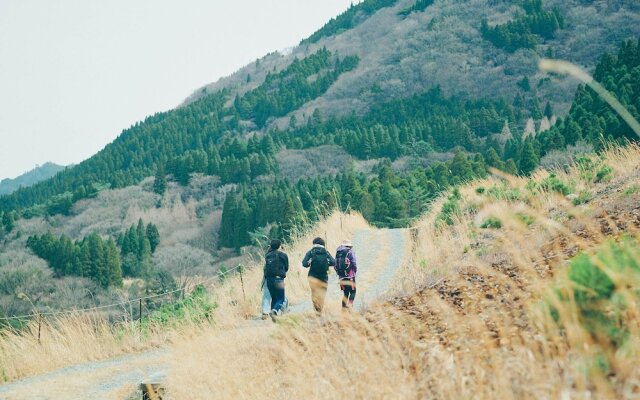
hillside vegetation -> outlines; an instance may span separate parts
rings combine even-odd
[[[612,144],[625,144],[636,137],[624,122],[588,88],[561,76],[538,73],[536,63],[542,55],[574,60],[595,71],[595,76],[636,117],[640,117],[640,13],[637,2],[543,1],[365,1],[351,7],[287,55],[271,54],[215,85],[203,88],[177,109],[153,115],[123,131],[119,137],[94,156],[48,180],[0,197],[0,316],[7,317],[123,303],[142,296],[185,291],[199,275],[211,280],[228,280],[227,271],[260,254],[267,238],[277,237],[290,241],[325,216],[327,209],[359,213],[374,227],[412,227],[444,192],[449,197],[437,223],[454,226],[463,196],[455,188],[472,180],[488,178],[490,171],[526,177],[541,167],[564,169]],[[585,204],[590,199],[588,190],[559,183],[555,176],[544,183]],[[105,318],[118,323],[140,319],[132,308],[103,310]],[[605,166],[594,171],[594,183],[603,182],[612,171]],[[480,224],[488,228],[501,228],[503,221],[489,217]],[[12,319],[12,328],[29,327],[28,321]],[[146,311],[159,311],[161,304],[150,301]],[[488,195],[500,192],[495,188],[485,188]]]
[[[335,315],[322,321],[312,317],[284,317],[275,330],[242,329],[229,336],[206,329],[194,336],[178,341],[173,350],[174,368],[168,379],[168,391],[177,398],[198,398],[209,392],[223,397],[238,396],[254,397],[269,391],[284,397],[325,398],[366,397],[431,398],[633,398],[638,389],[637,351],[640,338],[638,301],[640,241],[640,148],[632,146],[583,158],[566,172],[539,171],[532,178],[517,178],[500,174],[460,187],[454,196],[442,196],[429,214],[412,227],[412,257],[397,278],[395,295],[361,313]],[[451,214],[451,225],[440,222],[442,213]],[[564,196],[564,190],[581,194],[578,198]],[[603,167],[609,171],[603,179],[596,178]]]

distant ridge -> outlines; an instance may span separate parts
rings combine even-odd
[[[50,162],[48,162],[40,166],[37,166],[33,169],[13,179],[7,178],[0,181],[0,196],[10,194],[22,187],[27,187],[46,179],[50,178],[66,167]]]

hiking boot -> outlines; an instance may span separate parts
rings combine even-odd
[[[263,313],[261,318],[262,320],[266,320],[269,316],[269,314],[265,313]]]
[[[276,322],[276,318],[278,314],[277,309],[276,311],[275,309],[271,311],[269,315],[274,323]]]

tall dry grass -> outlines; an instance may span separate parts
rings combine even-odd
[[[165,346],[181,337],[191,337],[206,328],[218,332],[240,326],[247,319],[260,313],[262,269],[262,260],[258,259],[243,271],[242,278],[237,271],[222,282],[206,281],[211,303],[218,304],[210,320],[203,326],[201,321],[197,322],[188,317],[180,320],[178,324],[149,323],[142,330],[139,323],[132,321],[114,324],[104,315],[97,313],[68,314],[55,318],[43,318],[39,323],[37,318],[29,322],[26,329],[0,331],[0,381],[9,381],[46,372],[77,363],[106,359],[116,356]],[[305,270],[299,265],[305,253],[310,247],[312,239],[317,236],[326,237],[328,248],[334,248],[345,238],[351,238],[355,230],[368,228],[366,221],[358,214],[333,213],[308,229],[299,229],[291,244],[285,244],[284,249],[289,255],[291,265],[287,281],[287,294],[292,304],[306,299],[308,290]],[[194,279],[192,285],[199,283]]]
[[[623,322],[628,328],[628,344],[621,350],[587,328],[570,296],[561,288],[576,287],[567,276],[567,261],[580,251],[592,252],[607,239],[625,234],[640,238],[640,191],[635,189],[640,179],[640,147],[613,148],[592,160],[595,170],[582,164],[563,172],[540,171],[530,179],[499,175],[461,187],[458,209],[451,226],[436,221],[447,196],[435,203],[432,212],[412,228],[412,257],[396,281],[398,296],[363,313],[322,321],[311,317],[289,316],[275,326],[254,326],[224,334],[206,330],[173,346],[173,371],[167,384],[173,398],[182,399],[281,397],[285,398],[410,398],[477,399],[512,398],[635,398],[640,394],[640,370],[636,369],[639,338],[637,292],[640,283],[619,275],[613,280],[619,285],[628,285]],[[603,359],[608,368],[599,366]]]

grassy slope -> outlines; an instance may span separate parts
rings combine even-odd
[[[37,324],[23,334],[6,333],[0,340],[0,364],[5,380],[28,376],[86,360],[100,359],[155,346],[170,346],[174,367],[167,383],[174,398],[207,398],[210,392],[222,397],[237,396],[251,398],[276,390],[286,398],[403,397],[467,398],[558,397],[565,393],[582,398],[589,389],[597,397],[628,396],[637,377],[633,352],[613,352],[584,331],[569,308],[561,309],[566,330],[561,336],[548,313],[540,305],[552,286],[563,279],[566,261],[580,250],[593,249],[606,238],[626,232],[637,236],[640,225],[640,147],[609,151],[594,167],[556,175],[555,188],[569,187],[577,193],[588,192],[590,200],[577,208],[563,195],[542,188],[550,176],[542,170],[533,179],[498,177],[462,187],[454,226],[434,226],[446,198],[434,204],[433,211],[414,227],[411,256],[395,283],[397,295],[347,319],[331,318],[322,323],[309,316],[290,316],[277,325],[248,323],[244,320],[258,311],[259,293],[260,269],[255,267],[244,274],[245,298],[237,275],[214,287],[211,302],[217,304],[211,324],[194,323],[188,318],[181,323],[148,327],[143,336],[134,322],[114,329],[95,316],[65,318],[46,325],[43,329],[45,340],[37,344]],[[357,229],[368,229],[361,217],[333,215],[287,248],[291,258],[300,260],[312,237],[334,231],[348,237]],[[308,296],[302,274],[291,274],[287,292],[294,303]],[[594,353],[608,354],[615,381],[592,369]],[[631,343],[637,343],[639,337],[637,313],[629,315]],[[501,229],[479,228],[490,216],[501,220]],[[593,180],[606,164],[612,170],[599,183]],[[337,246],[338,235],[329,235],[329,247]]]
[[[640,147],[609,151],[594,167],[557,174],[560,185],[543,170],[531,179],[503,177],[463,186],[454,225],[435,228],[434,222],[445,198],[414,229],[413,258],[396,284],[405,291],[363,314],[328,322],[290,318],[273,330],[245,329],[230,337],[207,331],[175,344],[173,373],[169,378],[169,389],[176,398],[206,398],[208,392],[220,397],[253,397],[276,392],[283,398],[336,398],[355,397],[378,398],[558,398],[563,396],[600,398],[629,397],[637,389],[638,369],[634,367],[639,336],[637,308],[631,307],[625,317],[630,329],[630,349],[615,352],[610,345],[589,334],[579,322],[574,308],[556,303],[566,330],[560,331],[541,299],[550,298],[550,287],[566,284],[566,261],[580,250],[593,250],[608,237],[617,237],[623,233],[638,236],[640,225]],[[563,190],[563,184],[590,201],[578,206],[548,186]],[[598,355],[605,354],[611,369],[606,373],[593,366]],[[500,229],[479,228],[490,217],[500,220]],[[596,175],[606,164],[612,171],[596,183]],[[481,186],[485,193],[476,193]]]

